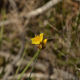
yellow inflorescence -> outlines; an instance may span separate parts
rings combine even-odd
[[[44,39],[43,42],[43,44],[46,44],[47,43],[47,39]]]
[[[32,42],[32,44],[40,44],[42,42],[43,38],[43,33],[41,33],[41,34],[37,36],[36,37],[36,34],[34,38],[31,38]]]
[[[47,42],[47,39],[44,39],[43,41],[43,33],[41,33],[41,35],[40,33],[37,37],[36,34],[34,38],[31,38],[32,42],[32,44],[36,44],[40,46],[41,44],[43,48],[43,45],[44,47]]]

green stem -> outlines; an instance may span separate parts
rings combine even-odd
[[[29,80],[31,76],[33,70],[36,62],[39,55],[40,54],[38,54],[35,61],[32,69],[30,75],[28,79]]]
[[[40,48],[37,52],[28,64],[24,69],[21,74],[17,80],[20,80],[22,76],[28,68],[32,62],[37,56],[37,54],[38,56],[41,50]]]

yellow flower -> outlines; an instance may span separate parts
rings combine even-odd
[[[44,39],[43,42],[43,44],[46,44],[47,43],[47,39]]]
[[[41,33],[41,35],[40,33],[37,37],[36,34],[34,38],[31,38],[32,42],[32,44],[37,44],[39,46],[37,47],[42,47],[42,50],[44,48],[46,43],[47,43],[47,39],[44,39],[43,41],[43,33]]]
[[[32,42],[32,44],[40,44],[42,42],[43,38],[43,33],[41,33],[41,34],[37,36],[36,37],[36,34],[34,38],[31,38]]]

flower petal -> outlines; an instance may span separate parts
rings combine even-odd
[[[43,33],[39,34],[37,37],[36,34],[34,38],[31,38],[32,44],[41,44],[41,43],[43,40]]]
[[[44,39],[43,42],[43,44],[46,44],[47,43],[47,39]]]
[[[40,40],[35,41],[37,40],[36,39],[37,37],[33,38],[31,38],[32,44],[40,44]]]
[[[40,42],[42,42],[43,38],[43,33],[41,33],[40,36]]]
[[[32,44],[40,44],[40,42],[32,42]]]

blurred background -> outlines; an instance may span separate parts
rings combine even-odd
[[[37,51],[38,49],[37,45],[35,45],[31,44],[31,37],[32,39],[35,35],[39,35],[41,33],[45,34],[44,35],[44,39],[48,39],[48,41],[46,45],[46,48],[42,50],[41,51],[38,58],[33,71],[31,75],[31,80],[80,80],[80,0],[0,0],[0,80],[14,80],[14,76],[15,76],[15,80],[17,80],[24,69],[26,67]],[[34,64],[34,59],[31,64],[30,64],[28,68],[25,72],[20,79],[21,80],[28,80],[28,78],[30,75],[32,68]],[[24,59],[21,61],[22,57]],[[17,73],[17,71],[18,67],[19,69]]]

